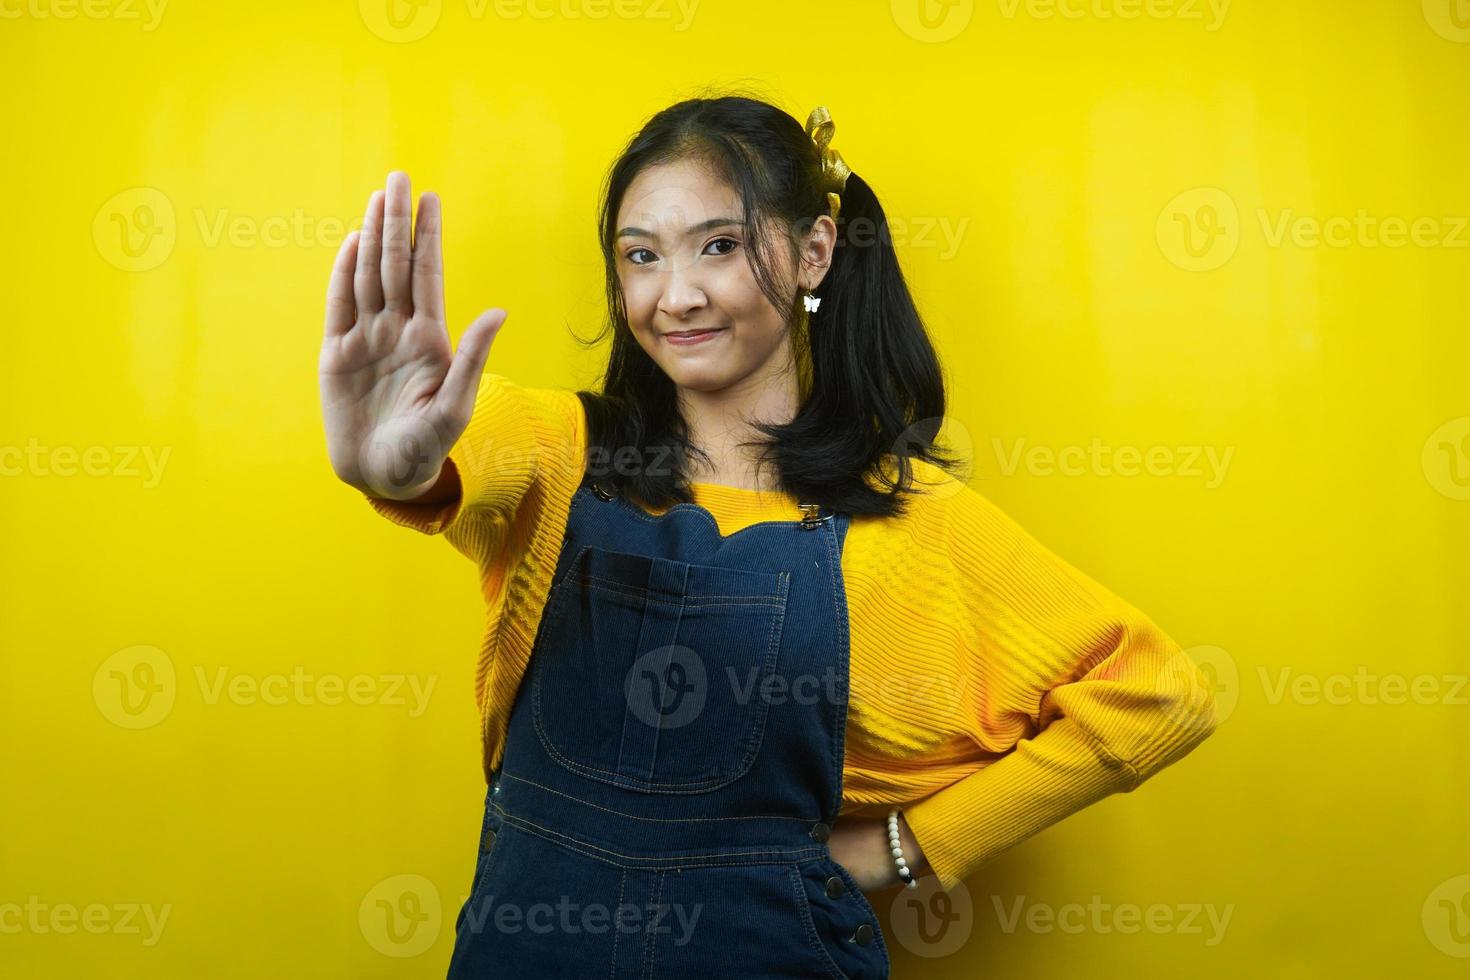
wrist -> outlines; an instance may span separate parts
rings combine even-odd
[[[430,478],[411,485],[401,487],[359,487],[363,492],[370,496],[401,503],[416,503],[431,504],[445,502],[454,496],[457,488],[457,475],[451,468],[450,461],[446,458]]]
[[[917,887],[917,878],[928,868],[920,847],[904,819],[901,808],[893,806],[884,825],[886,838],[894,873],[901,883],[908,887]]]

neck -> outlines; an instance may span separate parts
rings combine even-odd
[[[757,371],[735,383],[717,391],[704,391],[679,387],[678,392],[679,407],[688,427],[691,442],[709,456],[709,463],[698,457],[689,459],[687,478],[693,482],[706,482],[759,490],[774,490],[774,474],[769,462],[757,480],[757,463],[761,447],[741,447],[741,441],[764,440],[764,436],[747,422],[782,423],[792,420],[799,406],[799,384],[787,353],[782,367]]]

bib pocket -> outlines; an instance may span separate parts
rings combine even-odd
[[[698,793],[728,784],[749,770],[758,752],[768,716],[791,574],[704,565],[583,545],[553,590],[542,619],[531,661],[534,725],[548,754],[562,766],[586,778],[648,793]]]

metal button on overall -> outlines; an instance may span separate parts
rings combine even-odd
[[[825,883],[825,892],[828,897],[834,899],[840,898],[845,892],[846,888],[844,881],[838,876],[830,876]]]

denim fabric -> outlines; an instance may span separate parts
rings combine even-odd
[[[765,521],[722,537],[712,514],[695,504],[678,504],[656,517],[620,496],[605,501],[586,484],[576,491],[548,601],[510,719],[503,761],[491,779],[471,894],[459,912],[449,978],[596,978],[652,980],[772,977],[880,980],[889,974],[888,952],[875,910],[825,844],[841,805],[848,680],[848,622],[839,558],[850,519],[840,512],[809,528],[801,520]]]

